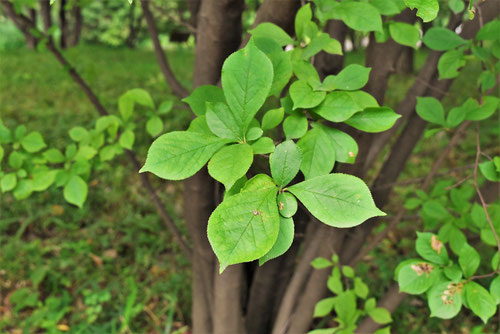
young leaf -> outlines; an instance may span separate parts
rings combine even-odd
[[[484,287],[473,281],[471,281],[464,285],[464,293],[466,300],[467,304],[474,314],[480,317],[485,324],[487,323],[488,319],[492,317],[496,312],[496,301]]]
[[[250,41],[245,48],[238,51],[229,56],[223,64],[221,78],[223,90],[227,103],[234,114],[242,133],[245,133],[249,124],[268,96],[273,80],[273,67],[272,63],[267,56],[254,45],[253,41]]]
[[[119,141],[120,146],[126,149],[127,149],[131,150],[133,146],[135,140],[135,136],[134,132],[130,130],[125,130],[121,135]]]
[[[291,115],[284,120],[282,127],[285,135],[287,139],[294,139],[302,137],[306,133],[308,129],[308,122],[306,116],[302,112],[296,111]]]
[[[431,313],[431,317],[437,317],[443,319],[450,319],[454,317],[459,313],[462,306],[462,302],[461,287],[459,284],[452,282],[443,282],[433,287],[429,292],[428,297],[428,302]]]
[[[449,260],[446,248],[442,241],[439,240],[435,234],[429,233],[423,233],[417,232],[416,249],[417,253],[423,258],[434,263],[443,265],[447,264]]]
[[[238,144],[227,146],[215,153],[208,164],[208,171],[211,176],[218,181],[224,184],[226,190],[229,190],[237,180],[244,176],[250,167],[253,161],[253,152],[251,146],[245,143]]]
[[[191,95],[183,99],[182,101],[188,104],[193,112],[198,116],[203,116],[206,112],[206,102],[225,102],[225,98],[222,89],[216,86],[208,85],[204,85],[196,88],[191,94]]]
[[[267,130],[272,129],[279,125],[283,119],[284,115],[284,110],[283,108],[279,108],[277,109],[273,109],[266,112],[263,117],[262,122],[262,130],[266,131]]]
[[[275,148],[274,143],[272,139],[268,137],[261,137],[255,142],[251,145],[253,150],[254,154],[268,154],[273,152]]]
[[[148,92],[142,89],[131,89],[125,93],[119,98],[118,105],[120,113],[123,119],[126,120],[132,115],[135,103],[154,109],[155,108],[154,103],[151,97]]]
[[[153,116],[147,121],[146,126],[146,131],[153,137],[157,137],[163,130],[163,123],[161,119],[157,116]]]
[[[38,152],[47,146],[43,139],[41,135],[38,131],[33,131],[21,139],[21,144],[22,146],[27,152],[32,153]]]
[[[320,300],[316,305],[315,305],[313,317],[324,317],[328,315],[332,311],[336,301],[336,297],[331,297]]]
[[[323,50],[328,53],[342,55],[342,45],[336,40],[330,37],[330,35],[326,33],[321,33],[313,37],[309,44],[303,49],[302,55],[302,59],[306,60],[317,54],[319,52]]]
[[[317,106],[325,99],[326,93],[322,91],[314,91],[305,81],[298,80],[293,83],[290,87],[290,95],[293,102],[293,109],[302,108],[312,108]]]
[[[317,257],[319,258],[315,258],[311,263],[311,266],[316,269],[322,269],[327,268],[332,266],[332,262],[327,259],[322,257]]]
[[[365,299],[368,296],[369,290],[368,286],[364,283],[362,279],[358,277],[357,276],[354,280],[354,290],[356,294],[359,298]]]
[[[345,123],[359,130],[371,133],[376,133],[385,131],[389,129],[393,126],[397,119],[402,116],[398,114],[391,109],[387,107],[380,107],[378,108],[368,108],[361,112],[355,114],[347,120],[346,119]]]
[[[299,9],[295,17],[295,31],[298,41],[302,41],[306,25],[312,20],[312,12],[310,6],[310,4],[306,4]]]
[[[63,191],[63,195],[65,199],[68,203],[73,204],[81,208],[83,205],[86,199],[88,191],[87,183],[79,176],[74,174],[70,176],[68,181],[64,187]]]
[[[313,178],[294,185],[288,189],[291,193],[295,195],[317,219],[328,225],[336,227],[352,227],[360,224],[370,218],[377,216],[384,216],[385,214],[376,207],[374,203],[369,190],[365,183],[360,179],[351,175],[339,174],[330,174]]]
[[[293,44],[294,40],[280,27],[272,23],[266,22],[260,24],[255,28],[249,31],[254,38],[270,38],[281,46],[285,46],[289,44]]]
[[[399,286],[401,292],[405,292],[409,294],[421,294],[425,292],[436,282],[439,277],[440,273],[439,269],[433,264],[425,262],[410,261],[398,269],[397,279]]]
[[[440,102],[436,99],[432,97],[417,97],[417,101],[416,110],[417,114],[424,120],[428,122],[441,125],[445,125],[444,110]]]
[[[350,118],[354,114],[362,110],[354,98],[354,96],[349,92],[335,91],[328,94],[324,100],[318,107],[314,109],[314,112],[327,120],[334,122],[341,122],[345,121]]]
[[[286,218],[281,216],[279,217],[280,221],[279,233],[275,243],[269,252],[259,259],[259,265],[262,265],[268,261],[282,255],[291,247],[294,237],[294,223],[292,218]]]
[[[65,158],[61,151],[55,148],[51,148],[44,152],[43,153],[43,157],[48,161],[51,163],[61,163],[65,161]]]
[[[292,181],[299,171],[302,159],[302,155],[300,150],[292,140],[288,140],[276,146],[276,147],[270,158],[270,167],[272,176],[278,187],[282,188]]]
[[[331,141],[330,137],[323,131],[321,127],[316,127],[307,132],[297,143],[302,152],[302,163],[300,168],[306,179],[309,179],[318,176],[330,173],[334,166],[335,160],[335,148]]]
[[[389,26],[389,31],[392,39],[398,43],[402,45],[408,46],[417,49],[417,44],[420,39],[420,31],[413,25],[407,23],[399,22],[391,22]]]
[[[342,20],[349,27],[355,30],[364,32],[375,31],[382,31],[382,19],[377,9],[373,6],[364,2],[342,2],[340,5],[336,6],[332,12],[332,18]]]
[[[405,4],[411,9],[417,8],[417,16],[422,18],[423,22],[428,22],[434,20],[437,16],[439,9],[439,5],[438,0],[404,0]]]
[[[441,51],[445,51],[449,50],[466,43],[467,42],[454,32],[448,29],[439,27],[432,27],[427,31],[423,37],[423,43],[428,47],[433,50]]]
[[[175,131],[163,135],[155,140],[149,149],[146,161],[140,172],[151,172],[161,178],[172,180],[179,180],[187,178],[195,174],[198,170],[202,168],[212,156],[216,152],[226,144],[228,140],[193,132],[183,131]]]
[[[227,198],[214,210],[209,219],[207,232],[209,241],[220,263],[220,273],[229,265],[256,260],[260,258],[269,252],[277,240],[280,224],[278,209],[276,203],[276,196],[278,189],[271,178],[263,174],[259,174],[247,182],[245,186],[240,193]]]
[[[376,323],[381,324],[386,324],[392,322],[392,320],[391,315],[387,309],[379,307],[374,309],[369,312],[368,313],[368,314]]]
[[[342,90],[353,91],[360,89],[365,86],[369,79],[369,75],[372,69],[356,64],[351,64],[344,68],[338,75],[334,77],[333,83],[334,89]]]
[[[233,112],[225,103],[218,102],[212,103],[207,101],[206,110],[206,119],[208,126],[213,133],[219,137],[233,140],[237,141],[241,141],[244,137],[244,133],[241,126],[241,121],[238,120],[238,115]]]
[[[298,205],[297,201],[294,196],[289,193],[285,192],[284,193],[280,193],[277,198],[278,207],[280,215],[286,218],[291,218],[297,211]]]
[[[301,81],[307,82],[314,90],[321,85],[321,83],[318,72],[315,68],[310,62],[302,60],[296,60],[292,62],[294,75]]]
[[[16,187],[17,183],[17,177],[15,173],[8,173],[1,176],[0,183],[0,190],[4,193],[10,191]]]
[[[465,243],[460,250],[459,257],[458,261],[465,277],[468,278],[472,276],[476,271],[480,264],[481,259],[479,253],[472,247],[466,243]]]

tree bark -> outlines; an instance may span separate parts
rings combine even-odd
[[[60,46],[63,50],[64,49],[68,46],[68,41],[69,29],[67,21],[66,13],[66,9],[65,9],[67,1],[65,0],[61,0],[59,10],[59,19],[61,35],[60,38]]]
[[[319,74],[322,79],[328,75],[336,75],[342,69],[343,65],[343,59],[344,59],[342,55],[332,55],[323,51],[314,57],[314,64]],[[325,31],[333,38],[339,41],[343,48],[349,28],[341,21],[337,20],[328,20]]]
[[[47,33],[49,28],[52,26],[51,8],[50,4],[50,0],[40,0],[40,12],[42,19],[45,34],[46,33]]]
[[[73,23],[73,27],[71,31],[71,33],[69,33],[69,28],[68,31],[68,37],[67,46],[69,47],[73,47],[77,45],[80,39],[83,23],[83,17],[81,8],[78,4],[74,4],[71,10],[71,15],[74,21]]]

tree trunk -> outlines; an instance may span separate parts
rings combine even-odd
[[[82,13],[81,8],[78,4],[74,4],[71,10],[72,17],[74,21],[73,28],[71,32],[68,37],[68,47],[72,47],[77,45],[80,39],[82,27],[83,25],[83,17]]]
[[[52,26],[51,8],[50,4],[50,0],[40,0],[40,16],[41,14],[44,30],[44,32],[47,33],[49,28]]]
[[[59,19],[61,35],[60,38],[60,46],[63,50],[67,47],[68,41],[68,27],[66,13],[65,6],[66,8],[66,0],[61,0],[60,4],[59,13]]]

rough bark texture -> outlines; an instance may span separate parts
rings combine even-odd
[[[66,9],[65,9],[67,2],[66,0],[61,0],[59,10],[59,21],[61,34],[60,37],[60,47],[63,49],[67,47],[68,46],[68,42],[69,28],[66,15]]]
[[[283,29],[289,34],[293,34],[294,30],[294,26],[293,26],[295,14],[301,5],[301,0],[268,0],[263,2],[263,4],[259,8],[256,15],[256,18],[252,26],[256,27],[259,23],[266,22],[271,22],[279,26]]]

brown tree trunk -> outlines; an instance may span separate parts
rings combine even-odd
[[[68,27],[66,13],[65,6],[66,8],[66,0],[61,0],[60,4],[59,13],[59,19],[61,35],[60,38],[60,46],[63,50],[64,49],[68,46],[68,32],[69,34]]]
[[[81,8],[78,4],[74,4],[71,10],[71,15],[73,19],[73,29],[71,30],[71,34],[68,33],[68,47],[72,47],[77,45],[80,39],[83,23],[83,17]]]
[[[41,14],[44,30],[44,32],[47,33],[49,28],[52,26],[51,8],[50,4],[50,0],[40,0],[40,16]]]

